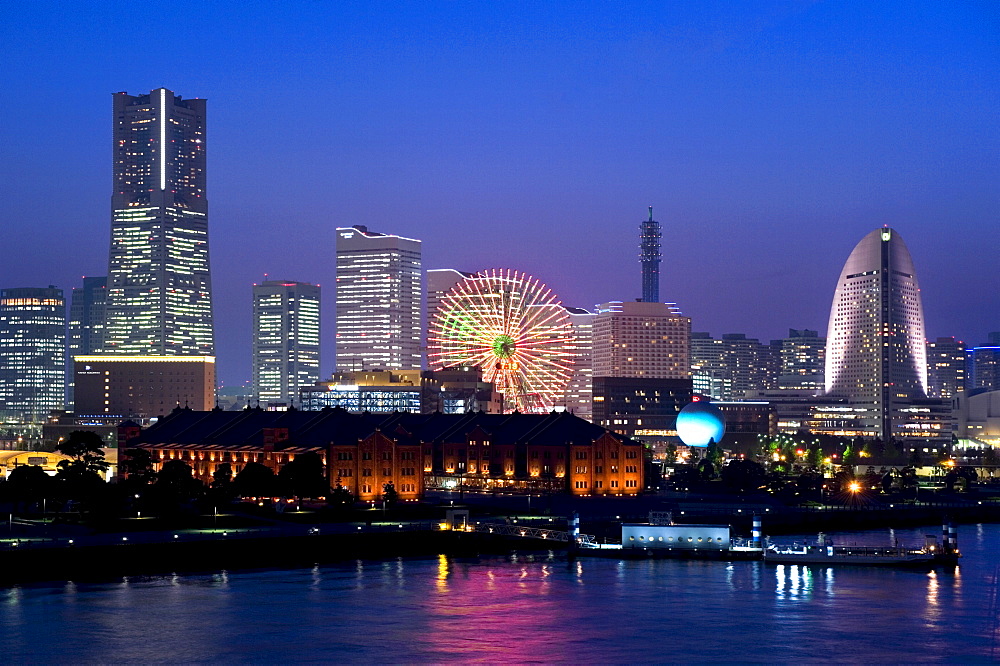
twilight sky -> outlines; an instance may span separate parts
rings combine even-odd
[[[570,306],[639,297],[638,226],[650,204],[664,229],[661,298],[677,302],[697,330],[776,339],[792,327],[825,330],[837,275],[854,245],[871,229],[888,223],[902,234],[917,264],[929,337],[954,335],[975,344],[1000,327],[1000,279],[1000,2],[978,2],[436,2],[178,2],[7,2],[0,5],[0,79],[7,102],[0,107],[0,286],[75,286],[83,275],[106,274],[111,184],[111,93],[166,87],[185,97],[208,97],[210,231],[220,379],[229,385],[250,379],[251,284],[268,275],[324,285],[324,376],[333,369],[334,228],[354,224],[423,239],[425,268],[517,268],[547,283]]]

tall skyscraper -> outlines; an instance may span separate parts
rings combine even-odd
[[[381,369],[390,370],[420,369],[422,365],[422,286],[421,241],[369,231],[364,225],[356,225],[349,228],[337,228],[336,329],[337,370],[343,372]]]
[[[690,318],[682,315],[673,304],[649,302],[611,302],[597,306],[597,313],[593,320],[593,377],[630,377],[641,378],[686,379],[690,377],[691,360],[690,353]]]
[[[659,265],[661,261],[660,244],[661,232],[659,222],[653,220],[652,206],[649,206],[649,219],[642,222],[640,228],[640,258],[642,270],[642,302],[659,303]]]
[[[290,281],[266,281],[253,287],[253,396],[261,405],[279,403],[288,406],[299,403],[299,389],[314,384],[319,380],[320,358],[320,286],[307,283]]]
[[[44,420],[50,411],[64,408],[66,383],[66,315],[65,300],[61,289],[51,286],[47,288],[13,288],[0,290],[0,415],[38,422]]]
[[[859,242],[850,255],[838,280],[830,315],[827,343],[825,378],[827,395],[843,397],[868,405],[871,411],[870,430],[884,440],[894,436],[894,419],[902,426],[902,418],[893,412],[917,399],[925,398],[927,391],[927,368],[924,323],[919,288],[912,259],[900,235],[893,229],[887,227],[872,231]]]
[[[593,342],[593,324],[596,314],[581,308],[565,307],[572,332],[572,340],[566,347],[572,354],[570,366],[572,373],[563,398],[557,405],[586,420],[592,419]]]
[[[966,348],[964,342],[952,337],[939,337],[933,342],[927,342],[928,397],[948,399],[954,398],[958,393],[965,390],[966,380]]]
[[[151,355],[214,355],[206,189],[206,101],[202,99],[183,99],[164,87],[139,96],[117,93],[113,97],[113,163],[112,226],[109,258],[107,318],[104,353]]]

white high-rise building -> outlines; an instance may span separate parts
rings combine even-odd
[[[336,328],[336,368],[341,372],[372,370],[406,370],[422,368],[422,296],[421,241],[369,231],[364,225],[337,229]]]
[[[691,377],[691,360],[690,349],[691,319],[681,314],[674,304],[638,302],[610,302],[597,306],[597,313],[593,320],[593,377],[615,377],[685,379]]]
[[[850,255],[838,280],[830,315],[825,362],[826,395],[849,398],[852,402],[864,404],[870,410],[865,428],[885,441],[893,436],[905,436],[905,418],[899,410],[909,408],[913,400],[925,398],[927,391],[927,369],[924,322],[919,288],[912,259],[900,235],[893,229],[887,227],[873,230],[859,242]]]
[[[253,396],[262,405],[293,405],[298,403],[300,389],[314,384],[319,380],[320,360],[320,286],[312,284],[292,281],[267,281],[253,287],[253,307],[254,329],[252,366],[253,372]]]
[[[567,346],[567,351],[573,354],[570,366],[572,373],[562,401],[556,405],[563,408],[581,418],[591,421],[593,409],[592,399],[593,357],[593,324],[596,314],[584,309],[572,307],[565,307],[569,320],[572,333],[572,341]]]

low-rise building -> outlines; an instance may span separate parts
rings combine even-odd
[[[635,495],[644,488],[644,456],[642,443],[615,434],[564,411],[545,414],[434,413],[352,414],[343,409],[268,411],[258,408],[236,412],[177,409],[142,432],[134,423],[122,425],[124,447],[150,450],[159,469],[167,460],[180,460],[191,466],[195,477],[208,483],[222,464],[228,464],[235,475],[251,462],[263,464],[276,473],[296,456],[312,451],[322,458],[331,488],[342,486],[364,502],[382,498],[385,486],[391,483],[401,499],[422,498],[425,487],[494,489],[521,492],[566,492],[576,495]]]

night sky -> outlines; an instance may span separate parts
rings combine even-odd
[[[1000,327],[997,256],[1000,237],[1000,2],[563,3],[215,2],[168,2],[4,2],[0,8],[0,77],[5,98],[0,110],[0,210],[2,249],[0,286],[77,286],[82,275],[106,275],[111,193],[111,93],[167,87],[184,97],[208,97],[208,192],[220,379],[232,385],[250,377],[251,284],[265,276],[321,283],[325,291],[323,375],[333,369],[334,228],[356,224],[424,240],[424,268],[517,268],[544,280],[568,306],[640,297],[637,227],[651,204],[664,232],[661,298],[677,302],[697,330],[777,339],[791,327],[825,330],[837,275],[854,245],[871,229],[888,223],[902,234],[916,262],[930,337],[954,335],[975,344]]]

